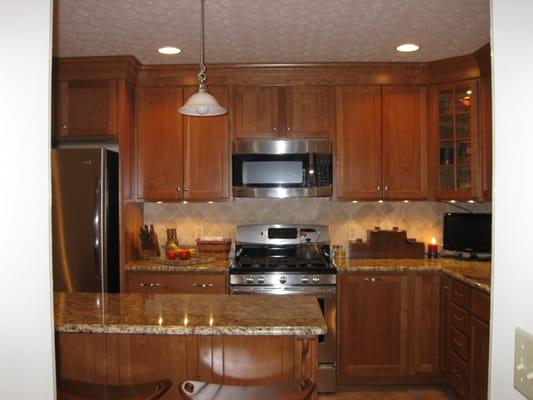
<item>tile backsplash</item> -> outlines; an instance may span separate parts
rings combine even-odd
[[[432,202],[361,202],[357,203],[333,201],[326,198],[300,198],[296,199],[237,199],[233,202],[207,204],[209,203],[144,203],[144,220],[146,224],[153,224],[161,244],[166,241],[166,228],[177,228],[178,241],[183,244],[192,244],[198,236],[226,236],[235,241],[236,226],[243,224],[276,223],[307,223],[328,225],[330,229],[331,243],[343,245],[347,248],[349,239],[362,238],[366,241],[366,231],[379,225],[382,229],[391,229],[396,226],[407,231],[407,236],[426,243],[434,236],[440,244],[442,240],[442,221],[444,212],[463,212],[460,208],[448,203]],[[459,205],[475,212],[491,212],[491,202],[473,204],[463,203]]]

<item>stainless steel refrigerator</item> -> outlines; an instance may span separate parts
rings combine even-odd
[[[119,292],[119,216],[118,153],[103,149],[53,149],[52,154],[52,219],[53,261],[53,285],[55,291],[74,292]]]

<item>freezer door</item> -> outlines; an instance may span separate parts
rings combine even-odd
[[[104,195],[102,178],[104,174],[104,150],[98,149],[60,149],[52,151],[52,214],[53,244],[53,283],[55,291],[78,292],[101,292],[104,288],[104,283],[102,278],[104,269],[104,259],[102,250],[103,240],[103,223]]]

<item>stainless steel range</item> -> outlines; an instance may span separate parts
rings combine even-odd
[[[327,334],[319,336],[318,351],[319,366],[318,373],[318,391],[322,393],[327,392],[335,392],[336,382],[336,269],[330,261],[329,230],[327,226],[317,225],[273,224],[269,225],[243,225],[237,227],[235,263],[230,270],[230,291],[234,294],[288,295],[311,295],[317,298],[327,325]]]

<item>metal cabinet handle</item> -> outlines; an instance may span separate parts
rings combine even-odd
[[[213,284],[211,283],[193,283],[193,287],[209,288],[213,287]]]
[[[464,297],[464,294],[456,291],[454,291],[454,294],[459,297]]]
[[[381,186],[378,185],[377,187],[377,191],[381,191]]]
[[[389,187],[388,186],[384,186],[384,191],[388,191],[389,189]]]
[[[272,131],[275,133],[277,133],[278,129],[277,127],[272,127]]]
[[[139,282],[139,287],[161,287],[161,285],[160,283],[156,283],[152,282],[148,283],[141,282],[140,284]]]
[[[291,127],[289,126],[287,126],[287,132],[290,133],[291,131]]]
[[[183,192],[187,192],[190,190],[187,188],[182,189],[185,191]]]
[[[176,189],[177,192],[181,192],[181,188],[179,185]]]
[[[68,124],[61,124],[60,127],[62,129],[67,129],[68,128]]]
[[[458,321],[462,322],[464,321],[462,317],[461,319],[458,315],[457,317],[457,314],[455,314],[453,315],[454,319],[456,319]]]
[[[463,345],[460,341],[459,343],[455,338],[453,340],[454,344],[460,347],[463,347]]]
[[[365,281],[373,283],[377,281],[383,281],[384,279],[385,278],[381,278],[377,277],[379,278],[371,277],[373,278],[364,278]]]

